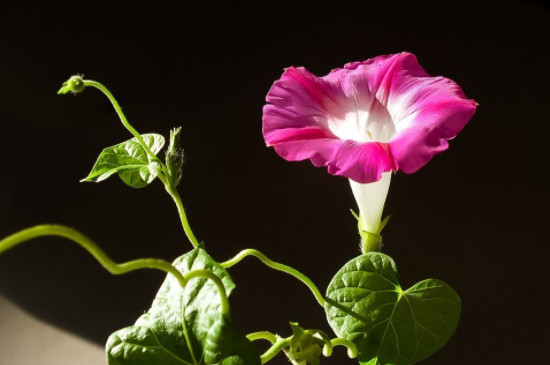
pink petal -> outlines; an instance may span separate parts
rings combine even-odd
[[[271,103],[264,107],[263,118],[263,132],[267,145],[272,145],[280,156],[290,161],[310,159],[315,166],[327,166],[329,173],[348,177],[359,182],[365,183],[379,180],[383,172],[392,170],[393,164],[387,144],[375,143],[360,143],[350,140],[341,140],[332,134],[327,125],[327,118],[344,118],[349,102],[339,86],[317,77],[302,68],[289,68],[273,86],[267,96],[267,101]]]
[[[474,114],[476,105],[475,101],[466,98],[460,87],[452,80],[442,77],[430,77],[419,64],[415,56],[406,52],[395,55],[382,56],[363,62],[356,62],[345,65],[344,70],[348,71],[345,78],[349,78],[353,73],[362,72],[371,93],[375,93],[378,100],[386,107],[396,126],[396,134],[391,138],[390,145],[391,153],[398,168],[407,173],[413,173],[428,162],[434,155],[448,148],[448,140],[454,138],[468,122]],[[356,90],[362,89],[356,86]]]
[[[474,100],[467,99],[458,85],[451,80],[441,77],[433,78],[423,77],[421,78],[411,78],[407,83],[407,88],[403,87],[403,94],[400,108],[404,110],[403,120],[404,125],[391,140],[390,147],[398,168],[407,173],[413,173],[426,164],[434,155],[448,149],[448,140],[455,137],[469,121],[475,112],[476,104]]]
[[[394,167],[392,160],[389,156],[387,144],[379,143],[360,143],[349,140],[343,140],[331,138],[313,138],[309,139],[300,139],[292,140],[274,145],[276,152],[282,157],[289,161],[297,161],[310,159],[316,167],[327,166],[330,174],[348,177],[358,182],[363,183],[378,181],[381,177],[383,172],[392,171]]]
[[[339,114],[344,111],[343,104],[345,97],[338,87],[319,78],[302,68],[295,68],[291,67],[285,71],[280,80],[276,81],[266,97],[266,102],[273,104],[271,109],[268,104],[264,110],[263,132],[267,143],[272,144],[269,139],[271,131],[281,128],[298,128],[316,126],[327,128],[326,118],[333,114]]]
[[[263,133],[267,144],[274,146],[276,151],[284,158],[291,161],[309,159],[317,166],[328,166],[329,173],[348,177],[362,183],[377,181],[385,171],[401,169],[408,173],[414,172],[429,161],[435,154],[448,148],[447,141],[455,136],[469,120],[475,111],[475,102],[466,98],[457,84],[446,78],[429,76],[418,63],[414,55],[406,53],[392,55],[378,57],[362,62],[350,63],[322,78],[316,77],[303,68],[289,68],[273,86],[267,96],[268,105],[264,106]],[[348,129],[365,122],[365,128]],[[375,142],[370,142],[366,136],[373,134]]]

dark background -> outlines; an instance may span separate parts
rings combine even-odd
[[[129,138],[105,97],[91,89],[76,97],[55,95],[62,82],[76,72],[106,84],[118,98],[131,122],[140,131],[167,134],[171,127],[182,125],[187,161],[180,190],[194,231],[217,260],[224,260],[249,247],[257,248],[272,258],[304,271],[323,291],[334,273],[348,260],[359,254],[355,222],[348,210],[356,206],[347,182],[307,163],[288,163],[264,146],[261,130],[261,112],[266,92],[287,66],[304,66],[320,76],[348,62],[401,51],[414,52],[428,73],[453,78],[480,106],[474,118],[448,149],[412,176],[398,173],[393,180],[385,211],[393,216],[384,233],[385,251],[396,260],[404,287],[431,276],[449,282],[463,298],[463,313],[459,328],[446,346],[422,364],[539,364],[547,361],[549,306],[547,301],[549,172],[547,156],[550,11],[548,3],[528,1],[495,2],[334,2],[330,5],[277,2],[249,4],[219,1],[183,6],[181,1],[143,2],[26,3],[19,8],[3,5],[0,17],[2,96],[0,100],[2,166],[0,184],[0,237],[38,223],[54,222],[73,226],[94,238],[117,261],[149,256],[173,259],[191,247],[183,235],[175,208],[159,182],[135,191],[114,178],[100,185],[77,182],[89,172],[101,149]],[[110,333],[131,323],[147,309],[164,275],[154,272],[138,272],[119,277],[110,276],[86,252],[66,240],[45,238],[22,246],[0,257],[0,292],[36,316],[102,344]],[[323,312],[305,286],[292,277],[270,270],[251,257],[229,271],[239,287],[231,298],[234,321],[245,332],[269,330],[289,336],[288,320],[330,332]],[[353,364],[339,348],[323,364]],[[272,363],[287,363],[281,354]]]

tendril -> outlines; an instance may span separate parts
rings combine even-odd
[[[217,288],[220,296],[221,304],[221,312],[227,319],[231,319],[228,297],[222,281],[215,273],[207,270],[198,270],[192,271],[184,275],[169,262],[159,259],[147,258],[134,260],[122,263],[116,263],[94,242],[89,238],[78,231],[69,227],[60,225],[38,225],[15,233],[5,238],[0,241],[0,254],[1,254],[20,244],[33,239],[45,236],[56,236],[68,239],[78,244],[93,256],[106,270],[115,275],[124,274],[133,271],[143,269],[154,269],[162,271],[172,275],[176,278],[183,290],[191,279],[201,277],[213,281]]]
[[[256,332],[249,334],[246,336],[249,341],[263,340],[267,340],[273,344],[277,341],[277,336],[274,334],[268,331],[259,331],[261,332]]]
[[[270,360],[286,347],[288,347],[290,344],[292,338],[291,337],[289,338],[278,338],[276,342],[263,354],[260,357],[262,365],[266,363]]]
[[[347,352],[349,358],[356,358],[358,354],[358,352],[357,348],[354,343],[346,339],[342,338],[335,338],[330,341],[333,347],[336,346],[342,346],[346,347],[348,351]]]

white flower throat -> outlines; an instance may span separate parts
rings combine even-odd
[[[346,113],[343,119],[331,118],[328,119],[328,127],[334,135],[341,139],[352,140],[359,142],[377,142],[388,143],[396,133],[396,124],[385,106],[375,98],[367,108],[362,108],[357,102],[355,108]],[[359,183],[350,179],[350,184],[360,212],[362,227],[369,232],[378,234],[380,229],[380,225],[385,202],[389,189],[392,171],[382,174],[381,180],[374,182],[365,184]]]
[[[334,118],[328,118],[328,127],[333,134],[339,138],[361,142],[380,142],[387,143],[396,134],[396,127],[392,118],[386,107],[380,103],[376,98],[367,108],[354,108],[347,112],[342,119]]]

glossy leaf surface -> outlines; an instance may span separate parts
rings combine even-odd
[[[183,291],[176,279],[169,275],[162,285],[149,311],[138,319],[135,325],[122,329],[112,334],[108,340],[106,348],[108,363],[112,365],[149,365],[154,364],[173,365],[190,364],[194,365],[211,364],[236,365],[260,365],[260,357],[257,348],[234,328],[229,319],[225,318],[220,311],[220,298],[216,287],[211,281],[201,278],[191,279]],[[235,286],[226,270],[209,257],[204,250],[198,248],[178,258],[173,265],[184,274],[201,269],[210,270],[221,278],[228,294],[233,290]]]
[[[104,149],[98,158],[89,175],[81,181],[101,182],[116,173],[121,178],[123,182],[132,187],[137,188],[141,188],[146,186],[154,180],[160,170],[160,164],[149,156],[146,151],[139,143],[135,137],[122,143]],[[155,155],[161,150],[165,143],[164,137],[157,134],[143,134],[141,136],[146,144]]]
[[[355,343],[358,348],[360,363],[368,365],[406,365],[413,364],[429,356],[442,347],[449,339],[456,328],[460,315],[460,299],[454,290],[447,284],[437,279],[426,279],[404,291],[398,282],[396,265],[390,257],[381,253],[371,252],[349,261],[335,276],[328,287],[326,311],[330,325],[339,337],[343,337]]]

